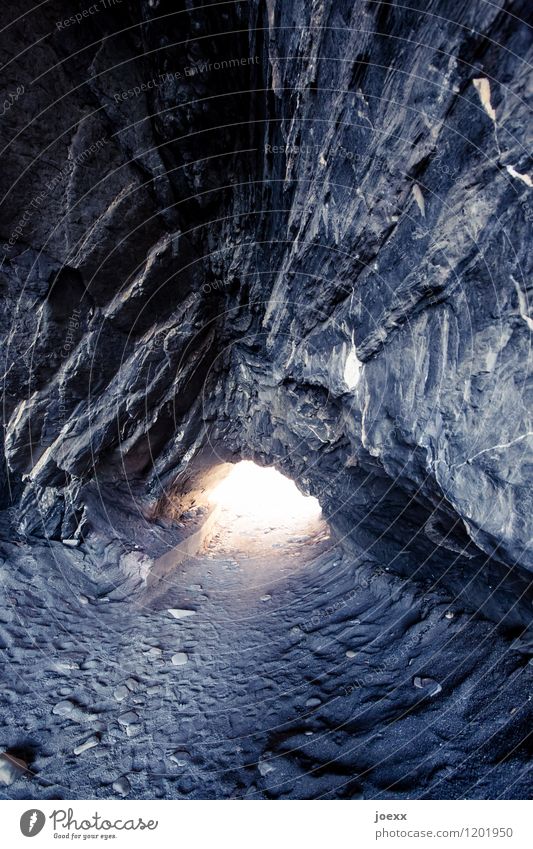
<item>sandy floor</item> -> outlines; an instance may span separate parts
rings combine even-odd
[[[203,556],[187,559],[163,582],[126,600],[98,579],[89,580],[88,556],[59,544],[32,546],[1,543],[4,602],[0,625],[3,668],[1,748],[28,761],[31,771],[0,787],[2,798],[168,797],[207,798],[351,798],[525,796],[527,761],[521,742],[528,719],[532,667],[487,622],[475,621],[437,594],[422,594],[409,582],[389,575],[379,564],[343,557],[319,519],[299,528],[255,526],[224,511]]]

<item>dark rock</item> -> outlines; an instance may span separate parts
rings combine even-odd
[[[350,669],[306,703],[330,731],[340,722],[353,735],[386,725],[441,688],[435,679],[412,673],[426,666],[425,615],[455,632],[464,610],[490,620],[525,653],[531,615],[532,519],[530,394],[529,390],[532,168],[525,145],[530,37],[525,0],[412,3],[412,7],[350,0],[228,3],[199,5],[127,0],[71,26],[57,25],[72,15],[71,3],[56,1],[25,8],[3,37],[1,59],[13,97],[0,122],[3,152],[1,244],[3,391],[0,537],[5,568],[14,585],[5,607],[31,609],[23,590],[39,574],[54,599],[68,592],[104,617],[150,588],[150,570],[165,554],[208,527],[212,512],[201,500],[223,463],[246,458],[277,467],[320,501],[339,553],[314,559],[319,597],[313,609],[299,610],[307,655],[294,660],[314,694],[315,667],[349,662]],[[391,744],[370,738],[356,763],[343,736],[309,755],[304,731],[292,729],[285,738],[255,741],[255,764],[266,749],[284,753],[273,770],[230,779],[248,796],[333,795],[339,797],[411,792],[399,760],[368,776]],[[159,649],[153,634],[138,656],[178,683],[206,668],[200,649],[186,641]],[[399,619],[390,636],[390,667],[372,654],[380,606]],[[410,753],[411,785],[422,787],[449,766],[437,757],[427,766],[419,749]],[[437,672],[444,695],[461,711],[454,689],[475,672],[453,669]],[[65,626],[95,636],[72,598],[63,610]],[[227,713],[234,736],[253,734],[240,708]],[[176,792],[195,797],[206,776],[180,777]],[[266,617],[280,596],[260,589],[254,596]],[[189,600],[163,599],[158,609],[189,610]],[[130,794],[126,765],[113,786],[120,795]],[[295,621],[283,623],[293,651],[299,651]],[[239,586],[240,572],[226,567],[227,586]],[[111,686],[126,703],[125,674]],[[284,742],[294,735],[299,754],[291,759]],[[142,604],[131,619],[149,629]],[[78,671],[91,671],[102,661],[87,657]],[[333,611],[329,587],[345,593]],[[339,758],[335,776],[318,766]],[[357,725],[350,710],[370,704]],[[196,715],[179,728],[199,730]],[[151,769],[137,752],[136,771]],[[29,18],[35,47],[27,50]],[[39,605],[30,604],[38,628]],[[188,574],[183,586],[199,586]],[[476,647],[470,632],[463,646]]]

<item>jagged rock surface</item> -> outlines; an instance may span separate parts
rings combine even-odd
[[[193,8],[189,2],[122,2],[75,25],[57,26],[72,13],[71,4],[57,0],[43,5],[17,4],[28,14],[10,26],[0,49],[9,92],[25,89],[3,113],[2,241],[3,439],[2,504],[21,545],[42,538],[71,541],[71,562],[77,564],[76,543],[100,556],[90,576],[145,575],[152,559],[151,520],[190,471],[240,456],[275,464],[320,500],[337,540],[357,560],[362,553],[394,572],[461,596],[461,604],[520,634],[530,621],[531,524],[530,297],[531,164],[527,134],[530,32],[523,0],[492,3],[413,2],[405,5],[347,0],[267,0]]]
[[[15,39],[9,56],[27,93],[7,115],[6,222],[17,222],[30,213],[4,263],[5,321],[5,446],[11,495],[20,502],[24,529],[68,537],[79,521],[77,507],[86,480],[115,468],[144,479],[153,498],[171,484],[187,452],[209,437],[232,450],[282,464],[307,487],[320,494],[345,531],[362,522],[370,544],[380,536],[401,550],[418,525],[417,558],[439,542],[443,559],[449,550],[530,569],[531,494],[527,481],[531,431],[526,381],[531,322],[527,314],[529,164],[525,153],[526,83],[527,30],[504,6],[432,4],[421,13],[370,3],[297,3],[190,12],[185,8],[163,23],[166,4],[116,9],[90,23],[53,32],[40,49],[37,85],[33,55],[18,56]],[[57,3],[32,13],[39,34],[53,29],[63,7]],[[132,88],[156,80],[158,84],[132,97]],[[120,21],[131,25],[126,35],[112,33]],[[215,71],[215,60],[235,65]]]

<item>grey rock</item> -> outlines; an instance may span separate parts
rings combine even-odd
[[[188,663],[188,657],[187,653],[183,652],[178,652],[172,655],[171,661],[173,665],[178,666],[184,665]]]
[[[175,619],[181,620],[189,617],[195,615],[196,611],[188,609],[168,609],[168,613]]]
[[[118,716],[118,723],[124,726],[127,727],[136,723],[139,718],[138,714],[133,711],[129,711],[125,713]]]
[[[83,707],[67,699],[59,702],[52,707],[52,714],[59,716],[63,718],[67,718],[75,722],[90,722],[96,719],[96,715],[86,711]]]
[[[127,776],[123,776],[118,779],[114,781],[112,785],[113,789],[119,795],[123,797],[127,796],[131,791],[131,786]]]
[[[99,743],[99,738],[93,735],[79,745],[75,747],[73,751],[74,755],[78,756],[91,749],[95,748]]]
[[[28,772],[28,766],[23,760],[6,753],[2,753],[0,756],[0,784],[4,786],[8,786],[12,784],[18,779],[29,773]]]
[[[439,694],[442,690],[442,686],[438,682],[431,678],[426,677],[414,676],[413,683],[416,688],[421,689],[427,691],[428,695],[432,697]]]

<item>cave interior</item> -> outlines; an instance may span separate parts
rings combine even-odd
[[[66,0],[37,4],[18,0],[1,46],[10,92],[24,89],[4,112],[2,191],[3,402],[0,534],[2,686],[0,698],[0,793],[5,798],[201,798],[282,799],[522,798],[531,792],[531,517],[530,271],[531,160],[526,147],[530,31],[527,2],[411,0],[409,5],[361,0],[260,0],[193,4],[184,0],[119,0],[79,20]]]

